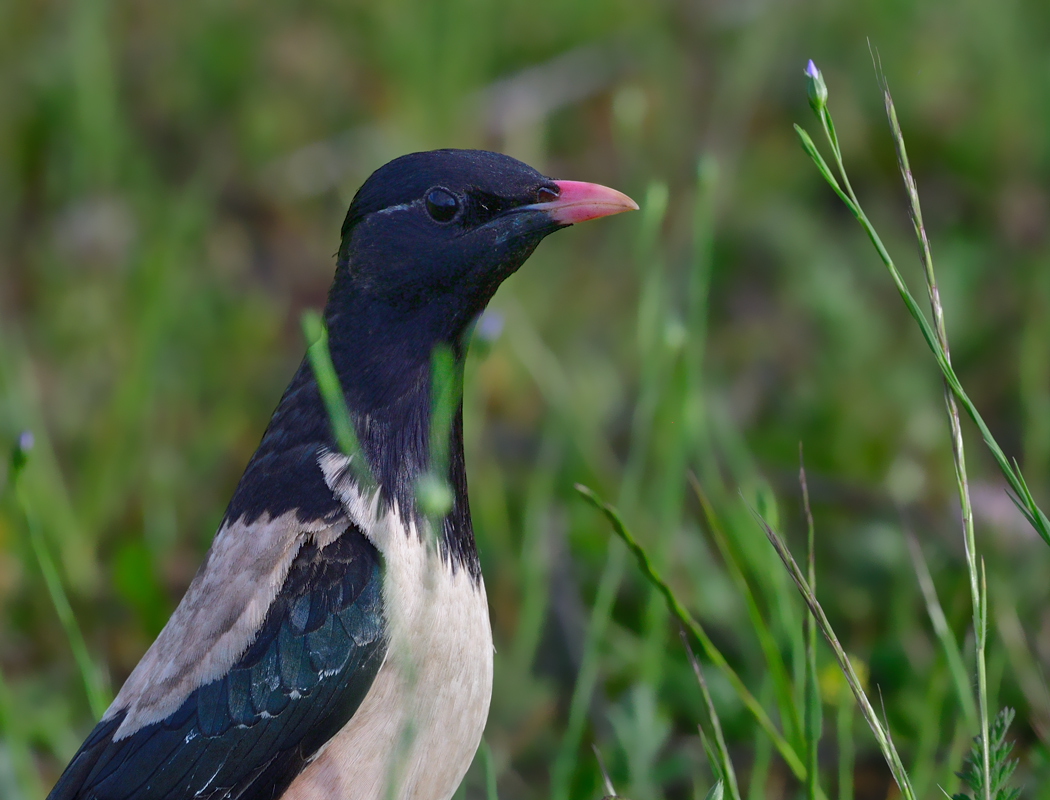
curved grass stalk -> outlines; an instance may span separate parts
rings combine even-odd
[[[634,556],[647,578],[663,595],[671,611],[698,643],[706,656],[725,676],[742,703],[772,742],[794,775],[801,781],[806,780],[806,768],[798,753],[777,728],[761,705],[746,687],[741,679],[712,641],[702,626],[680,603],[669,586],[655,570],[646,552],[627,529],[615,508],[605,502],[588,487],[578,484],[574,487],[584,498],[605,515],[616,533]]]
[[[817,624],[828,642],[872,732],[887,764],[905,800],[915,800],[915,794],[910,779],[894,744],[887,726],[880,720],[866,694],[862,684],[819,603],[814,595],[806,578],[779,536],[755,510],[751,511],[761,526],[796,585]]]

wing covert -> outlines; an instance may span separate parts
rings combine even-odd
[[[48,800],[190,800],[271,800],[279,796],[320,747],[351,718],[370,686],[386,652],[382,607],[382,565],[378,552],[360,531],[352,526],[331,543],[305,542],[297,553],[255,639],[225,675],[193,690],[172,714],[114,741],[126,712],[102,720],[82,746],[50,795]]]

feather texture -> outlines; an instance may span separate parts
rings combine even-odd
[[[113,737],[130,716],[125,708],[106,715],[81,748],[49,797],[53,800],[176,800],[202,797],[211,800],[271,800],[278,797],[315,754],[351,718],[367,692],[385,656],[386,644],[382,610],[382,568],[376,548],[356,529],[350,529],[330,543],[306,542],[299,550],[251,645],[222,676],[194,688],[173,713],[121,736]]]

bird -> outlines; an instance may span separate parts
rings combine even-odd
[[[447,480],[452,504],[441,518],[426,515],[417,498],[418,483],[431,467],[432,353],[446,347],[461,379],[470,330],[502,282],[519,268],[547,235],[571,224],[639,208],[627,195],[598,184],[551,179],[510,156],[479,150],[437,150],[403,155],[377,169],[356,192],[343,221],[334,277],[323,313],[330,357],[359,448],[349,455],[338,447],[310,359],[300,363],[237,485],[209,550],[176,610],[57,781],[47,800],[448,800],[458,788],[481,740],[492,695],[493,645],[485,588],[471,525],[462,440],[462,402],[455,406],[448,434]],[[361,460],[374,483],[364,481]]]

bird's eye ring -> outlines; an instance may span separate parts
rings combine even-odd
[[[425,197],[426,208],[431,218],[440,223],[450,222],[457,214],[459,207],[458,198],[447,190],[439,187],[430,190]]]

